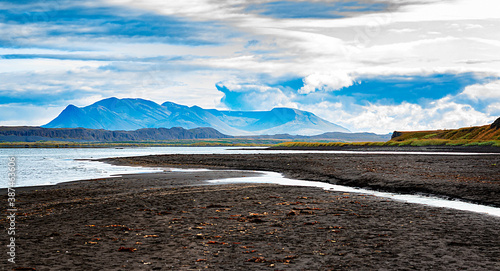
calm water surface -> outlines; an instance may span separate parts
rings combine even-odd
[[[0,187],[4,188],[8,186],[7,179],[7,165],[10,157],[16,157],[17,173],[16,187],[44,185],[50,185],[69,181],[108,177],[114,175],[137,173],[159,172],[166,169],[160,168],[132,167],[124,166],[115,166],[100,162],[88,161],[77,159],[95,159],[99,158],[137,156],[160,154],[247,154],[270,153],[344,153],[402,155],[409,154],[442,155],[484,155],[471,153],[391,152],[330,151],[267,151],[262,149],[233,147],[148,147],[144,148],[125,148],[121,149],[107,148],[45,149],[40,148],[28,149],[0,149],[0,174],[4,174]],[[348,192],[369,194],[381,197],[385,197],[397,200],[428,205],[432,206],[487,213],[491,215],[500,216],[500,208],[497,208],[435,198],[379,192],[323,183],[288,179],[277,173],[265,172],[261,177],[253,177],[215,180],[211,183],[232,183],[251,182],[320,187],[325,189]]]
[[[108,177],[112,175],[117,175],[129,173],[140,173],[161,171],[164,169],[136,167],[114,166],[104,163],[88,161],[81,161],[76,159],[85,159],[115,157],[137,156],[157,154],[246,154],[269,153],[347,153],[400,155],[409,154],[444,155],[480,155],[482,154],[453,153],[407,152],[371,152],[349,151],[285,151],[279,150],[273,151],[269,151],[261,149],[234,147],[147,147],[143,148],[125,148],[121,149],[109,148],[85,148],[63,149],[24,148],[20,149],[0,149],[0,171],[7,176],[7,166],[9,157],[15,156],[17,163],[17,187],[55,184],[57,183],[77,180]],[[4,188],[8,186],[7,179],[2,177],[0,187]]]

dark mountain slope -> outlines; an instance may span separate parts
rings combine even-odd
[[[140,141],[163,140],[192,139],[202,139],[231,138],[219,132],[212,128],[196,128],[188,130],[182,128],[176,127],[168,129],[166,128],[148,128],[131,131],[114,131],[78,128],[54,128],[28,127],[0,127],[0,141],[26,141],[53,140],[76,141],[108,142],[125,141]]]

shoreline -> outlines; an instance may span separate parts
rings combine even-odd
[[[229,147],[240,148],[246,150],[287,150],[308,151],[312,150],[317,151],[352,151],[375,152],[440,152],[463,153],[481,153],[500,154],[500,147],[490,146],[465,146],[459,145],[455,146],[441,145],[415,146],[381,146],[359,145],[355,145],[333,146],[316,146],[312,147],[304,146],[275,146],[268,144],[242,144],[238,143],[222,144],[205,144],[200,147]],[[144,143],[139,142],[135,143],[115,143],[111,142],[95,143],[85,143],[71,142],[75,144],[61,144],[33,142],[4,142],[4,144],[0,145],[0,149],[24,149],[28,148],[43,149],[90,149],[94,148],[101,149],[111,148],[111,149],[134,148],[140,148],[149,147],[153,148],[168,147],[177,147],[198,148],[201,144],[178,144]],[[371,142],[375,144],[380,142]]]
[[[133,174],[105,179],[79,181],[18,193],[20,208],[17,219],[18,248],[15,266],[5,261],[0,262],[0,268],[5,269],[22,266],[45,270],[198,270],[321,270],[404,269],[492,270],[497,266],[500,249],[500,234],[497,230],[500,218],[481,214],[394,201],[367,195],[323,190],[319,188],[260,184],[242,184],[206,185],[204,180],[248,176],[250,172],[224,171],[200,171]],[[0,245],[6,245],[6,238],[0,238]]]
[[[329,151],[346,151],[381,152],[439,152],[462,153],[481,153],[500,154],[500,147],[488,146],[442,146],[438,145],[422,146],[353,146],[348,145],[344,146],[333,146],[311,147],[299,146],[281,147],[279,146],[266,148],[269,150],[306,150]]]
[[[388,199],[388,200],[423,205],[435,208],[445,208],[455,210],[471,212],[486,215],[500,216],[495,214],[491,214],[486,211],[475,210],[469,209],[475,207],[456,206],[445,204],[439,204],[439,202],[427,202],[427,200],[443,200],[451,202],[470,204],[477,205],[479,208],[486,207],[500,208],[495,206],[478,204],[478,203],[456,199],[451,200],[443,196],[428,194],[402,194],[385,192],[340,185],[333,185],[329,183],[294,179],[290,179],[277,172],[245,170],[227,169],[211,169],[192,167],[190,168],[178,169],[174,171],[154,172],[134,173],[119,174],[100,178],[76,180],[47,185],[15,187],[16,193],[50,190],[71,189],[71,187],[87,185],[89,182],[104,181],[109,181],[118,178],[123,178],[127,179],[132,178],[142,179],[159,178],[166,177],[173,174],[193,174],[201,172],[206,173],[203,180],[190,180],[189,183],[182,183],[170,184],[170,186],[191,186],[214,185],[249,185],[253,184],[306,187],[315,188],[319,188],[328,191],[332,191],[345,193],[362,194]],[[0,195],[7,195],[9,188],[0,188]],[[259,181],[255,181],[255,177],[271,178],[271,183],[266,180]],[[270,174],[277,174],[281,175],[281,177],[276,176],[270,177]],[[415,196],[418,198],[407,198],[404,196]],[[423,197],[424,201],[418,199],[419,195]],[[333,186],[330,188],[325,188],[329,185]],[[249,178],[249,182],[244,180]],[[193,176],[199,177],[197,174]]]
[[[362,154],[301,153],[297,154],[205,154],[187,155],[179,154],[97,159],[97,161],[105,162],[117,165],[137,165],[154,167],[169,166],[177,167],[181,166],[214,169],[254,170],[278,172],[289,178],[294,179],[323,182],[378,191],[405,194],[420,194],[429,195],[446,199],[456,199],[472,203],[495,207],[500,207],[500,156],[496,155],[465,156],[449,155],[401,154]]]
[[[91,186],[95,183],[103,182],[105,183],[120,179],[144,179],[149,181],[156,180],[156,184],[160,187],[187,186],[206,185],[205,182],[211,180],[215,180],[223,178],[248,177],[260,176],[262,173],[251,171],[227,170],[211,170],[209,171],[201,171],[197,172],[183,171],[172,171],[122,174],[100,178],[76,180],[47,185],[15,187],[16,192],[33,192],[42,191],[61,190],[79,188],[86,186]],[[168,176],[177,179],[186,179],[182,182],[178,182],[160,185],[160,180]],[[8,188],[0,188],[0,196],[6,195]],[[150,182],[146,185],[152,185]]]

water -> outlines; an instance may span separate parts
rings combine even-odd
[[[92,159],[112,157],[118,157],[137,156],[157,154],[192,154],[225,153],[227,148],[203,148],[169,147],[160,147],[156,148],[125,148],[121,149],[109,148],[86,148],[64,149],[45,149],[41,148],[25,149],[0,149],[0,172],[2,172],[7,176],[7,166],[9,157],[16,157],[17,173],[16,187],[47,185],[51,185],[63,182],[86,179],[102,178],[116,175],[138,173],[148,173],[161,171],[164,169],[139,167],[119,166],[115,166],[100,162],[80,160],[78,159]],[[8,186],[6,178],[1,178],[0,188],[4,188]]]
[[[340,191],[350,193],[356,193],[370,195],[411,203],[422,204],[435,207],[440,207],[487,214],[500,217],[500,208],[469,203],[461,201],[441,199],[436,197],[413,195],[398,194],[385,192],[381,192],[370,190],[350,187],[346,186],[329,184],[324,182],[307,181],[291,179],[283,177],[282,174],[273,172],[260,172],[264,175],[253,177],[233,178],[229,178],[217,180],[212,180],[206,181],[212,184],[226,184],[249,183],[263,183],[283,185],[296,186],[317,187],[325,190]]]
[[[333,153],[368,154],[374,153],[378,154],[397,155],[414,154],[437,155],[481,155],[483,154],[460,153],[404,152],[371,152],[349,151],[291,151],[277,150],[269,151],[257,148],[223,147],[146,147],[142,148],[125,148],[121,149],[109,148],[44,149],[42,148],[0,149],[0,174],[7,176],[7,165],[9,157],[15,156],[17,160],[17,175],[16,186],[21,187],[26,186],[49,185],[70,181],[86,179],[101,178],[130,173],[141,173],[162,171],[162,169],[154,168],[148,168],[116,166],[98,162],[75,160],[76,159],[91,159],[113,157],[140,156],[144,155],[165,154],[247,154],[270,153]],[[0,188],[8,187],[7,178],[1,178]]]
[[[156,147],[148,148],[127,148],[119,149],[107,148],[63,149],[0,149],[0,174],[4,174],[0,187],[4,188],[8,186],[7,179],[7,166],[9,157],[16,157],[17,171],[16,187],[44,185],[51,185],[63,182],[78,180],[101,178],[124,174],[158,172],[166,170],[162,168],[155,168],[120,166],[116,166],[94,161],[76,160],[80,159],[92,159],[112,157],[120,157],[162,154],[247,154],[270,153],[333,153],[368,154],[404,155],[411,154],[440,155],[484,155],[479,153],[405,152],[371,152],[349,151],[284,151],[280,150],[268,151],[261,149],[245,149],[234,147]],[[490,214],[491,215],[500,216],[500,208],[484,206],[457,201],[444,200],[438,198],[396,194],[373,191],[329,184],[325,183],[287,179],[277,173],[265,172],[263,176],[228,179],[214,180],[208,182],[215,183],[273,183],[283,185],[293,185],[317,187],[329,190],[368,194],[408,202]],[[187,171],[179,169],[172,169],[172,171]]]

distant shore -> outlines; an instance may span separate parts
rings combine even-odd
[[[365,142],[366,145],[360,145],[360,143],[338,143],[343,146],[282,146],[278,144],[270,143],[270,140],[261,140],[265,143],[228,143],[214,142],[178,143],[139,142],[131,143],[125,143],[113,142],[107,143],[89,142],[85,143],[79,142],[6,142],[0,143],[0,149],[33,148],[65,148],[69,149],[76,148],[131,148],[154,147],[239,147],[248,149],[254,148],[272,150],[304,150],[327,151],[352,151],[375,152],[383,151],[398,152],[453,152],[476,153],[500,153],[500,147],[494,146],[445,146],[441,145],[431,146],[398,146],[382,145],[383,143],[372,142],[372,146],[370,142]]]
[[[207,142],[203,141],[195,142],[191,142],[184,143],[154,142],[0,142],[0,149],[30,148],[65,148],[69,149],[74,148],[126,148],[149,147],[269,147],[275,145],[275,144],[234,143]]]
[[[330,151],[359,151],[374,152],[383,151],[398,152],[452,152],[475,153],[500,153],[500,147],[492,146],[439,146],[441,145],[431,146],[365,146],[347,145],[341,146],[320,146],[316,147],[302,146],[272,146],[267,149],[272,150],[314,150],[323,151],[321,150]]]

